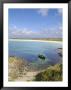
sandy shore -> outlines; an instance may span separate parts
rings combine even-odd
[[[43,40],[30,40],[18,39],[9,39],[9,41],[20,41],[18,42],[23,41],[21,42],[25,41],[29,41],[38,42],[46,42],[57,43],[62,43],[62,41],[55,41]]]
[[[14,80],[17,81],[31,81],[35,79],[35,76],[40,72],[38,71],[29,71],[28,73],[27,71],[25,75],[23,71],[23,75],[22,76],[17,78],[17,79]]]

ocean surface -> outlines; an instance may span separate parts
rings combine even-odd
[[[31,63],[39,65],[40,64],[44,64],[48,63],[50,65],[55,64],[59,62],[60,62],[61,58],[58,53],[58,48],[62,48],[62,44],[60,41],[59,43],[53,42],[41,42],[33,41],[35,42],[31,41],[9,41],[9,46],[8,44],[9,48],[9,56],[14,56],[19,57],[28,61]],[[45,60],[43,61],[38,58],[38,55],[41,54],[45,56]]]

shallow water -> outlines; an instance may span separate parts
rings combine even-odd
[[[35,64],[40,66],[41,64],[45,64],[45,66],[48,62],[49,65],[54,64],[59,62],[61,58],[58,54],[58,48],[62,48],[62,43],[60,42],[61,43],[51,42],[35,42],[29,41],[31,42],[25,41],[19,41],[21,42],[17,41],[9,41],[9,56],[14,56],[18,57],[23,58],[26,60],[27,60],[33,64],[34,66]],[[38,57],[39,54],[41,54],[45,56],[47,58],[43,61],[38,58]]]

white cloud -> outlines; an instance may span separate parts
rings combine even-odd
[[[58,9],[58,12],[61,16],[62,12],[62,9],[60,9],[62,8]]]
[[[18,26],[14,25],[14,29],[17,29],[17,27]]]
[[[17,29],[11,32],[12,35],[36,35],[40,33],[34,31],[27,28],[22,28],[24,29]]]
[[[40,9],[37,11],[39,15],[40,14],[43,16],[47,16],[48,14],[48,9]]]
[[[61,25],[59,28],[59,30],[62,30],[63,29]]]
[[[59,22],[58,29],[61,31],[63,31],[63,25],[60,23]]]
[[[59,26],[52,27],[48,28],[48,27],[41,28],[37,31],[38,30],[33,30],[29,28],[23,28],[21,29],[17,27],[13,27],[9,34],[9,36],[14,37],[21,37],[25,38],[36,37],[46,37],[53,36],[55,33],[55,37],[57,34],[57,36],[62,34],[59,33],[62,33],[62,28],[60,23]]]
[[[20,32],[22,33],[21,34],[29,35],[34,34],[34,32],[30,30],[24,30]]]

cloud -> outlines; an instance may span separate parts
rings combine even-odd
[[[38,14],[42,15],[43,16],[47,16],[48,14],[49,9],[45,8],[41,9],[39,9],[37,10]],[[60,9],[57,9],[58,14],[61,15],[62,15],[62,8],[58,8]]]
[[[26,35],[24,36],[31,35],[37,35],[39,33],[37,32],[27,28],[22,28],[24,29],[16,29],[10,32],[12,33],[9,34],[16,35],[18,36],[19,35]]]
[[[62,8],[58,9],[58,14],[62,15],[62,9],[60,9]]]
[[[59,26],[59,30],[62,30],[63,29],[62,26]]]
[[[17,29],[17,26],[15,25],[12,27],[15,29]]]
[[[37,33],[29,29],[25,29],[27,30],[23,30],[22,29],[21,34],[30,35],[36,34]]]
[[[44,38],[55,36],[56,37],[57,36],[58,38],[59,34],[61,37],[62,33],[62,27],[60,23],[58,26],[50,27],[44,27],[37,30],[39,31],[28,28],[21,28],[23,29],[13,26],[15,27],[10,28],[12,29],[8,31],[11,33],[9,33],[9,37],[14,38],[14,37],[25,38],[38,38],[42,37],[40,38],[46,37]]]
[[[40,9],[36,12],[39,12],[37,13],[43,16],[47,16],[48,14],[48,9]]]

